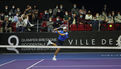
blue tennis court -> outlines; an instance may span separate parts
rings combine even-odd
[[[1,54],[0,57],[0,69],[121,69],[121,53],[119,52],[91,52],[90,53],[86,52],[81,52],[83,53],[59,53],[57,57],[57,60],[55,61],[52,60],[52,58],[54,54],[52,53],[48,53],[32,54]]]

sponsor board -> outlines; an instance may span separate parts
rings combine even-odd
[[[88,32],[82,31],[84,32],[69,32],[69,38],[65,41],[64,45],[67,46],[113,46],[118,47],[116,46],[121,46],[121,35],[120,37],[121,32],[113,32],[111,31],[107,32],[109,31],[103,32]],[[54,33],[0,33],[0,45],[9,45],[11,46],[16,45],[14,46],[21,45],[27,45],[27,46],[31,45],[42,46],[46,46],[46,45],[48,41],[49,40],[50,40],[56,43],[57,41],[57,39],[58,35]],[[23,48],[25,49],[20,49],[24,51],[27,50],[45,50],[43,51],[48,50],[56,50],[54,49],[27,49]],[[17,54],[18,52],[16,48],[7,48],[7,50],[12,50],[16,52]]]

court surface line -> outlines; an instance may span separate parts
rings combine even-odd
[[[105,60],[112,60],[110,59],[114,60],[118,60],[121,59],[121,58],[56,58],[59,60],[83,60],[81,59],[89,60],[87,59],[91,60],[95,60],[93,59],[98,60],[96,59]],[[36,59],[15,59],[18,60],[39,60],[40,58]],[[48,60],[53,60],[51,59],[45,59]]]
[[[1,67],[7,64],[9,64],[17,60],[15,59],[10,61],[9,61],[2,64],[0,66]]]
[[[43,59],[39,61],[26,68],[27,69],[29,69],[33,67],[39,63],[40,63],[45,60]]]
[[[34,66],[35,68],[39,67],[37,68],[42,67],[46,68],[49,67],[121,67],[121,65],[70,65],[66,66],[67,65],[63,66]]]

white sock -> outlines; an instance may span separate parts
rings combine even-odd
[[[55,54],[53,58],[56,58]]]

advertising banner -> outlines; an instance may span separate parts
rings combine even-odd
[[[69,32],[69,38],[65,41],[64,46],[101,46],[106,47],[104,46],[114,47],[121,46],[120,41],[121,43],[121,38],[120,36],[121,32],[114,32],[110,31],[100,32],[92,32],[94,31],[88,32],[84,31],[80,32],[76,32],[77,31],[73,32]],[[20,45],[24,45],[31,46],[29,45],[35,46],[33,45],[38,46],[46,46],[48,41],[48,40],[52,40],[51,41],[56,43],[57,42],[58,34],[54,33],[1,33],[0,36],[0,45],[11,45],[9,46],[13,45],[17,46]],[[33,50],[33,49],[32,49],[25,48],[20,50],[24,51],[29,50]],[[47,49],[35,49],[34,50],[38,51],[36,50],[42,50],[40,51],[44,50],[42,51],[49,50]],[[50,50],[54,50],[56,49],[48,49]]]

